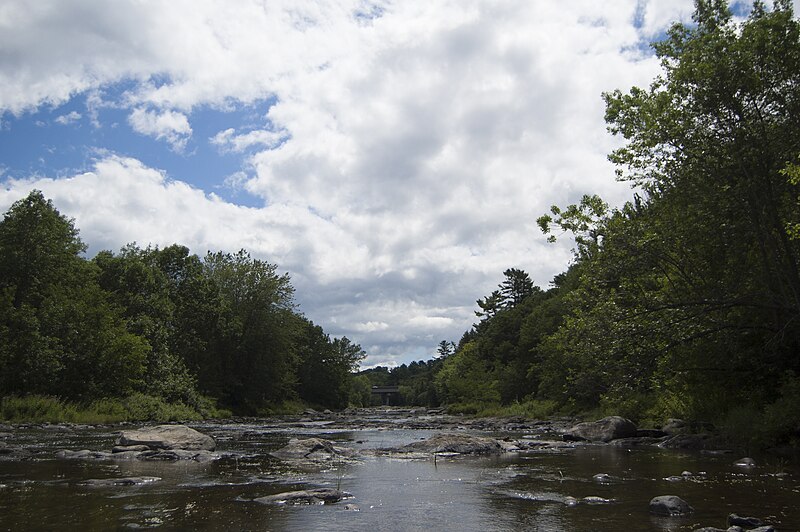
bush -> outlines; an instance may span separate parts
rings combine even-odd
[[[135,421],[156,421],[160,422],[173,421],[200,420],[202,417],[199,412],[180,402],[168,403],[161,398],[137,393],[126,398],[124,404],[129,416],[128,420]]]
[[[4,421],[17,422],[65,422],[72,421],[76,416],[77,412],[74,406],[66,404],[56,397],[41,395],[11,396],[4,397],[0,403],[0,416]]]

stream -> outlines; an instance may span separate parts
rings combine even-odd
[[[215,438],[220,459],[210,461],[72,460],[55,457],[60,449],[110,450],[119,432],[139,425],[111,426],[43,425],[0,425],[0,444],[21,449],[24,453],[0,453],[0,530],[106,530],[156,528],[164,530],[345,530],[368,531],[393,530],[573,531],[630,530],[678,531],[710,526],[725,529],[728,513],[754,516],[782,531],[800,531],[800,473],[796,465],[775,457],[755,456],[756,468],[735,467],[738,454],[707,454],[650,447],[624,448],[602,443],[550,446],[490,456],[426,456],[411,458],[369,451],[399,447],[446,431],[520,440],[559,440],[558,426],[470,422],[455,417],[418,415],[413,412],[376,410],[322,418],[291,418],[191,423],[191,427]],[[269,456],[293,438],[320,437],[359,452],[358,460],[334,460],[324,464],[291,463]],[[254,498],[313,487],[332,487],[351,493],[352,497],[332,505],[267,505],[254,502]],[[691,504],[695,512],[685,517],[650,516],[648,502],[657,495],[677,495]],[[86,480],[155,477],[149,481],[131,485],[90,485]]]

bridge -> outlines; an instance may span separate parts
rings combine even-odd
[[[399,386],[372,386],[371,391],[371,395],[380,395],[382,404],[388,406],[393,403],[398,405],[400,396],[399,393]]]

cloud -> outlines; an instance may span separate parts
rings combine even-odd
[[[282,131],[277,132],[265,130],[257,130],[242,134],[237,134],[232,127],[218,133],[210,139],[211,143],[217,146],[223,151],[242,152],[253,147],[260,147],[269,149],[273,149],[286,140],[286,133]]]
[[[82,115],[75,111],[73,111],[67,114],[58,116],[55,120],[56,123],[63,125],[67,125],[75,122],[81,119]]]
[[[75,220],[92,251],[128,243],[186,244],[195,252],[245,249],[291,273],[302,311],[334,335],[347,335],[369,351],[368,365],[431,357],[440,340],[457,340],[474,320],[475,300],[494,290],[507,267],[523,268],[543,287],[569,264],[570,243],[546,244],[534,221],[552,205],[577,201],[584,193],[597,193],[616,206],[631,196],[628,185],[616,182],[607,155],[619,143],[605,131],[602,91],[648,85],[660,66],[644,45],[677,18],[688,19],[692,0],[549,1],[539,0],[404,2],[351,0],[223,2],[219,0],[129,1],[73,0],[65,2],[4,1],[0,11],[0,112],[18,114],[86,95],[89,117],[99,126],[102,89],[118,84],[125,87],[118,101],[101,103],[124,108],[134,132],[166,141],[178,153],[202,133],[224,158],[238,157],[242,169],[216,176],[216,183],[255,195],[264,208],[241,207],[162,172],[157,161],[128,158],[125,153],[100,157],[92,171],[62,179],[31,178],[5,182],[0,199],[3,206],[38,186]],[[218,110],[265,101],[270,105],[259,117],[219,123],[206,131],[192,121],[198,108]]]
[[[160,140],[166,140],[174,151],[179,152],[183,151],[192,133],[192,129],[185,114],[172,111],[165,111],[160,113],[137,107],[129,116],[128,122],[134,130],[141,134],[154,137]]]

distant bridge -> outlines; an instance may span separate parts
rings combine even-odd
[[[381,398],[381,403],[388,406],[392,403],[398,404],[399,400],[399,386],[372,386],[371,393],[373,395],[379,395]]]

